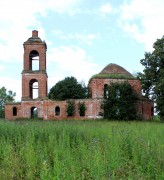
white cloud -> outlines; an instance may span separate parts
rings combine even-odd
[[[91,46],[93,43],[93,41],[97,39],[98,37],[99,39],[99,34],[90,34],[92,33],[88,34],[76,33],[72,34],[68,34],[64,33],[61,31],[57,30],[53,30],[53,32],[55,35],[56,36],[60,37],[61,39],[65,39],[70,40],[71,43],[71,40],[75,40],[79,43],[77,44],[86,44]]]
[[[11,73],[11,78],[4,77],[3,72],[1,72],[5,70],[5,66],[9,65],[8,66],[17,61],[23,61],[23,45],[22,47],[23,42],[27,40],[27,39],[31,34],[31,29],[35,29],[35,28],[39,31],[39,35],[43,40],[46,39],[45,31],[39,19],[41,15],[42,16],[46,16],[49,10],[58,13],[71,13],[71,10],[76,7],[81,0],[34,0],[27,0],[29,1],[21,0],[17,0],[13,1],[9,0],[1,0],[0,3],[0,50],[1,54],[0,59],[0,72],[1,70],[0,79],[0,85],[5,87],[9,90],[15,91],[17,95],[16,99],[19,100],[21,99],[21,79],[12,79],[12,74],[13,72],[8,72],[8,76]],[[52,43],[47,40],[48,44]],[[21,78],[21,73],[20,76]]]
[[[86,8],[82,8],[80,5],[85,1],[81,0],[71,0],[67,1],[69,2],[68,4],[66,3],[65,2],[65,0],[63,0],[57,5],[55,2],[52,6],[50,5],[48,9],[52,10],[53,11],[58,12],[60,14],[66,13],[72,16],[78,14],[93,15],[91,16],[95,15],[97,16],[101,15],[103,18],[107,16],[106,15],[111,13],[115,11],[115,9],[113,9],[112,5],[109,3],[104,4],[97,8],[89,8],[89,9],[85,7]],[[63,7],[64,2],[65,3],[65,7],[64,5]],[[60,4],[63,5],[60,7]],[[51,4],[53,2],[52,0]],[[68,5],[70,6],[67,6]]]
[[[97,37],[96,36],[98,35],[92,34],[82,34],[76,33],[74,34],[70,34],[68,35],[68,39],[74,39],[78,41],[79,41],[80,44],[83,44],[92,45],[92,41],[96,39]]]
[[[42,25],[38,19],[38,15],[42,16],[46,16],[46,13],[50,10],[59,13],[69,13],[69,11],[75,7],[77,6],[80,1],[81,0],[59,0],[61,1],[55,0],[34,0],[36,1],[30,0],[26,1],[22,0],[17,0],[13,1],[9,0],[1,0],[0,3],[0,48],[3,53],[3,54],[0,58],[0,62],[5,61],[18,61],[22,60],[22,56],[21,51],[23,54],[22,44],[31,33],[31,29],[35,29],[37,26],[37,30],[39,30],[40,35],[44,40],[45,36],[45,31]]]
[[[56,12],[61,13],[59,14],[65,13],[69,13],[71,14],[73,10],[76,6],[77,5],[80,3],[80,0],[59,0],[61,1],[57,0],[47,0],[49,1],[45,1],[46,9],[49,9]]]
[[[108,14],[111,13],[113,8],[112,7],[110,3],[105,3],[107,4],[102,5],[99,9],[100,12],[104,14]]]
[[[6,68],[4,65],[0,64],[0,72],[4,71]]]
[[[121,18],[119,22],[121,27],[127,32],[137,41],[143,43],[145,46],[145,50],[148,51],[152,50],[152,46],[156,39],[162,37],[164,33],[164,13],[163,9],[164,5],[164,1],[162,0],[153,0],[149,1],[145,0],[131,0],[130,3],[123,4],[120,8],[121,12]]]
[[[16,96],[15,100],[18,101],[22,100],[21,99],[21,85],[20,81],[21,83],[20,79],[14,79],[11,77],[12,78],[1,76],[0,83],[1,87],[0,85],[0,88],[4,86],[7,90],[7,91],[10,90],[14,92],[16,92]]]
[[[95,10],[96,14],[96,15],[100,15],[102,18],[106,18],[107,16],[108,15],[112,13],[114,13],[115,10],[114,9],[110,3],[105,3],[107,4],[103,4],[102,6]]]
[[[34,0],[36,1],[30,0],[27,1],[23,0],[17,0],[13,1],[7,0],[1,0],[0,4],[1,14],[1,18],[6,19],[10,19],[8,18],[12,16],[11,15],[18,18],[17,20],[18,20],[24,16],[28,18],[26,19],[31,19],[31,21],[36,20],[32,18],[32,19],[29,17],[33,17],[34,14],[39,13],[43,15],[44,16],[46,15],[46,11],[49,10],[56,11],[54,12],[61,13],[68,13],[70,9],[72,9],[76,7],[81,1],[82,0],[59,0],[61,1],[55,0]]]
[[[77,78],[79,82],[80,81],[84,81],[87,85],[89,79],[93,74],[97,73],[99,68],[98,65],[92,62],[92,57],[88,55],[84,49],[78,47],[60,46],[61,47],[51,49],[49,55],[48,54],[49,64],[48,66],[49,68],[48,72],[52,72],[52,69],[54,69],[54,73],[50,75],[49,83],[51,87],[52,86],[58,81],[68,76],[73,76]],[[56,76],[57,74],[57,78]]]

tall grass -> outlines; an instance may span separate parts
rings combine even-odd
[[[118,122],[96,121],[53,121],[48,122],[38,121],[20,121],[10,122],[0,121],[0,175],[1,179],[46,179],[48,180],[55,179],[108,179],[164,179],[164,123],[132,122]]]

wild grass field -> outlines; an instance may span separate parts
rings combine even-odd
[[[4,180],[15,179],[39,179],[48,180],[65,179],[69,180],[78,179],[136,179],[136,180],[143,179],[164,179],[164,123],[146,122],[131,122],[97,121],[48,121],[48,122],[36,120],[30,121],[25,120],[12,122],[0,120],[0,179]]]

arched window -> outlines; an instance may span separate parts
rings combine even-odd
[[[30,85],[29,83],[30,91],[30,97],[31,99],[35,99],[38,98],[39,94],[38,92],[39,90],[38,85],[38,81],[36,79],[32,79],[31,81],[30,79]]]
[[[38,118],[38,109],[36,107],[32,107],[31,110],[31,118]]]
[[[105,84],[104,87],[104,98],[108,98],[109,96],[109,89],[107,84]]]
[[[13,116],[17,116],[17,108],[15,107],[13,107]]]
[[[31,51],[29,55],[30,65],[30,70],[35,71],[35,70],[39,70],[39,54],[36,50],[32,50],[34,51]]]
[[[55,111],[55,115],[58,116],[60,115],[60,107],[58,106],[56,106]]]

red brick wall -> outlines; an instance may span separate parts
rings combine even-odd
[[[43,118],[44,120],[57,119],[74,119],[72,118],[79,119],[94,119],[99,118],[99,112],[102,112],[101,105],[102,100],[94,99],[81,99],[75,101],[76,111],[74,116],[72,117],[67,117],[66,109],[66,105],[67,105],[66,101],[53,101],[49,100],[39,101],[23,101],[19,104],[9,104],[5,105],[5,118],[10,120],[18,118],[30,118],[31,116],[31,108],[35,106],[38,110],[38,116],[39,118]],[[145,119],[151,119],[152,117],[152,111],[153,103],[150,101],[139,101],[137,105],[138,112],[144,120]],[[78,103],[81,102],[85,102],[86,108],[85,117],[80,117],[78,110]],[[56,105],[60,107],[60,115],[58,116],[55,115],[55,109]],[[17,116],[13,116],[13,107],[17,107],[18,111],[18,112]]]
[[[22,100],[30,100],[30,80],[32,79],[36,79],[38,82],[38,92],[39,98],[43,98],[47,97],[47,74],[43,73],[24,73],[26,74],[22,74]]]
[[[19,113],[18,112],[17,117],[13,117],[13,112],[12,110],[14,106],[15,107],[14,103],[13,105],[6,104],[5,109],[5,118],[7,119],[26,118],[30,118],[31,116],[31,109],[32,107],[36,107],[38,110],[38,117],[46,120],[49,119],[63,119],[67,118],[66,108],[67,102],[65,101],[57,101],[46,100],[42,101],[22,101],[21,104],[16,106],[18,109]],[[101,100],[96,100],[89,99],[85,100],[76,100],[75,103],[75,114],[72,118],[71,116],[70,119],[75,118],[79,118],[83,119],[88,118],[97,118],[100,112],[102,111],[100,107],[101,105]],[[86,108],[85,117],[80,117],[78,109],[78,103],[81,102],[85,102]],[[55,113],[55,107],[58,106],[60,107],[60,116],[56,116]]]
[[[34,42],[34,43],[25,42],[24,45],[24,70],[30,70],[30,61],[29,57],[30,53],[32,50],[36,50],[39,54],[39,69],[42,70],[46,70],[46,47],[45,43],[38,43]]]
[[[152,101],[146,100],[140,100],[137,105],[138,112],[141,116],[142,119],[148,120],[153,118],[154,112],[154,103]]]
[[[141,88],[140,81],[138,80],[133,80],[117,79],[100,79],[96,78],[98,79],[94,78],[96,79],[92,79],[89,85],[90,91],[91,89],[92,98],[103,98],[104,96],[104,86],[105,84],[110,85],[112,81],[113,83],[117,82],[121,82],[128,81],[129,83],[136,92],[141,95]]]
[[[21,103],[17,104],[13,103],[14,104],[6,104],[5,107],[5,119],[13,120],[19,118],[17,117],[22,117],[22,110]],[[16,107],[17,109],[17,116],[13,116],[13,108]]]

